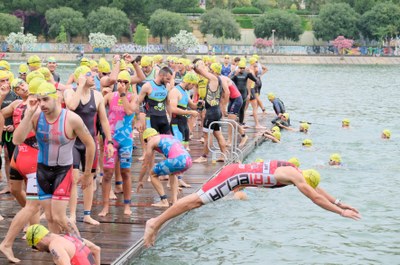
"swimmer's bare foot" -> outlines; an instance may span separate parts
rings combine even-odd
[[[100,221],[99,223],[98,221],[93,219],[90,215],[85,215],[83,219],[83,222],[88,224],[95,225],[100,225]]]
[[[0,221],[4,220],[4,217],[0,215]]]
[[[151,204],[151,206],[156,207],[168,208],[169,207],[169,203],[168,200],[164,199],[157,203]]]
[[[3,194],[9,194],[10,192],[10,188],[7,186],[5,187],[0,191],[0,195]]]
[[[155,241],[158,231],[155,226],[154,223],[155,223],[155,219],[154,218],[150,218],[146,223],[144,235],[144,243],[145,247],[150,248],[148,247],[154,246]]]
[[[114,192],[115,194],[119,194],[123,193],[123,190],[122,185],[115,185]]]
[[[151,179],[150,174],[147,178],[147,182],[151,182]]]
[[[3,254],[10,262],[15,263],[19,263],[21,260],[15,257],[11,246],[8,247],[3,244],[0,244],[0,250]]]
[[[225,162],[225,158],[222,156],[215,161],[217,162]]]
[[[248,137],[246,134],[241,140],[241,141],[239,145],[239,147],[243,147],[246,143],[248,139]]]
[[[124,215],[131,215],[132,213],[131,209],[129,204],[125,205],[124,206]]]
[[[98,216],[103,217],[105,217],[109,212],[109,207],[104,207],[100,213],[99,212]]]
[[[205,157],[202,156],[198,158],[193,161],[195,163],[205,163],[209,160]]]
[[[266,127],[258,125],[254,127],[257,129],[266,129]]]
[[[144,159],[144,155],[138,158],[139,161],[143,161]]]
[[[113,200],[117,200],[117,197],[112,189],[110,191],[109,199]]]
[[[184,180],[180,179],[178,179],[178,183],[179,187],[190,188],[191,188],[191,185],[187,184]]]
[[[204,143],[204,137],[203,137],[197,141],[200,141],[198,142]]]

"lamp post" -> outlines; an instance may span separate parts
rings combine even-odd
[[[146,28],[146,53],[149,53],[149,30],[150,29]]]
[[[275,33],[275,29],[272,29],[272,53],[274,53],[275,43],[274,35]]]

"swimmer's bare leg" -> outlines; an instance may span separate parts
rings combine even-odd
[[[177,199],[178,191],[178,180],[176,175],[170,175],[170,180],[172,200],[172,204],[176,203]]]
[[[160,215],[147,221],[144,234],[144,243],[146,247],[150,247],[154,245],[157,234],[161,226],[167,221],[179,215],[192,209],[197,208],[203,205],[203,203],[200,198],[196,193],[187,196],[179,200],[169,208]]]
[[[158,175],[153,172],[150,173],[151,177],[151,181],[154,187],[160,196],[164,196],[165,194],[165,192],[162,184],[160,180],[159,179]],[[169,204],[167,199],[163,199],[158,203],[152,204],[152,206],[159,207],[169,207]]]
[[[104,168],[104,174],[102,184],[103,209],[102,210],[98,215],[103,217],[107,215],[109,212],[109,204],[111,188],[111,183],[113,172],[114,170],[111,168]]]

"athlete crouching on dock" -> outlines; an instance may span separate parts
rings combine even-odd
[[[233,190],[241,187],[252,186],[268,188],[277,188],[284,187],[288,185],[295,185],[299,190],[302,193],[319,206],[324,209],[358,221],[361,217],[358,210],[349,205],[342,203],[318,186],[320,179],[320,175],[316,170],[310,169],[301,171],[292,164],[285,161],[270,160],[270,161],[247,164],[232,164],[224,168],[215,178],[204,184],[202,188],[197,192],[178,200],[175,204],[160,215],[147,221],[144,236],[144,243],[147,248],[154,244],[159,228],[167,221],[179,215],[192,209],[200,207],[205,204],[221,199]]]

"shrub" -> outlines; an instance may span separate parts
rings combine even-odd
[[[245,6],[241,7],[236,7],[232,9],[232,13],[235,14],[262,14],[263,12],[259,9],[255,7],[251,6]]]
[[[199,13],[201,14],[205,12],[206,11],[202,8],[198,7],[194,7],[192,8],[188,8],[184,10],[183,10],[179,13]]]
[[[252,18],[247,16],[237,16],[239,17],[235,17],[236,21],[239,23],[240,27],[246,29],[250,29],[254,28]]]

